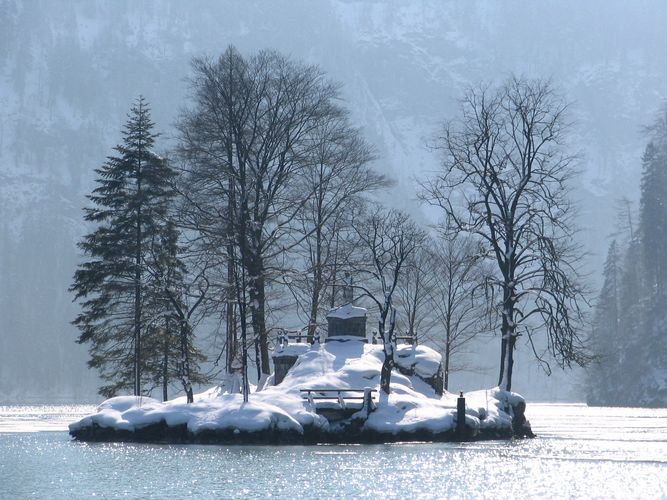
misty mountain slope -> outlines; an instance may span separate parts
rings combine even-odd
[[[414,179],[437,167],[438,155],[424,147],[444,119],[454,117],[457,98],[468,83],[503,80],[509,73],[551,78],[573,104],[573,147],[583,153],[581,185],[577,186],[585,243],[599,259],[613,218],[609,210],[617,196],[636,194],[643,141],[639,128],[650,121],[667,93],[667,61],[661,55],[667,4],[643,1],[631,9],[621,2],[548,2],[526,6],[525,2],[421,2],[379,1],[177,2],[4,0],[0,7],[0,206],[4,217],[0,227],[0,313],[3,319],[0,341],[0,399],[15,397],[17,385],[36,397],[91,397],[96,383],[85,367],[86,352],[74,343],[77,333],[69,323],[77,311],[66,291],[79,256],[75,244],[85,231],[80,210],[93,184],[93,172],[117,142],[130,102],[140,93],[150,101],[157,130],[163,132],[159,147],[166,150],[172,138],[171,126],[186,98],[189,59],[196,55],[216,56],[231,42],[245,53],[269,47],[319,65],[339,83],[354,119],[379,151],[378,167],[400,180],[391,200],[417,214]],[[529,352],[519,355],[518,370],[528,369]],[[489,363],[495,373],[495,356]],[[598,261],[589,263],[598,272]]]

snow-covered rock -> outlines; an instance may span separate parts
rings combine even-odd
[[[414,372],[422,378],[426,379],[434,377],[440,369],[441,365],[441,358],[440,354],[430,348],[425,346],[405,345],[399,345],[396,350],[395,357],[396,364],[403,368]]]

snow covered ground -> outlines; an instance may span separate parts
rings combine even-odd
[[[264,389],[251,393],[248,402],[244,405],[241,394],[223,393],[218,387],[197,395],[193,404],[187,404],[183,397],[163,403],[148,397],[121,396],[110,399],[99,405],[95,412],[69,425],[72,435],[96,425],[121,431],[137,431],[150,425],[165,423],[168,427],[185,426],[194,436],[203,431],[230,431],[237,434],[261,431],[283,431],[300,434],[313,429],[323,433],[334,432],[341,424],[331,422],[317,412],[315,406],[321,402],[310,402],[302,396],[302,389],[342,388],[357,389],[372,388],[378,391],[374,393],[375,409],[364,417],[359,431],[391,436],[406,433],[439,434],[453,431],[456,424],[457,395],[449,393],[439,396],[425,380],[437,375],[440,365],[440,354],[425,346],[398,345],[396,361],[404,373],[414,373],[408,377],[396,369],[392,372],[390,396],[378,393],[383,355],[382,346],[352,340],[344,342],[328,342],[322,345],[300,346],[298,359],[281,384],[275,386],[269,381]],[[472,430],[510,432],[512,425],[511,407],[523,402],[522,396],[493,389],[466,393],[466,426]],[[329,401],[330,406],[336,406],[337,401]]]

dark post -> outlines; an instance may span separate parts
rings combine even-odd
[[[366,417],[375,409],[375,404],[372,398],[373,389],[365,386],[364,391],[363,407],[365,411]]]
[[[457,400],[457,411],[456,430],[456,434],[460,437],[462,437],[465,429],[465,399],[463,396],[463,392],[461,391],[459,396]]]

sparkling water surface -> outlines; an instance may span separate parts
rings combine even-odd
[[[67,424],[94,409],[88,405],[0,406],[0,498],[241,498],[356,498],[361,497],[412,498],[667,498],[667,409],[600,408],[575,405],[529,405],[527,414],[539,438],[528,440],[427,444],[415,443],[348,446],[220,446],[117,444],[90,444],[71,441],[66,431]]]

